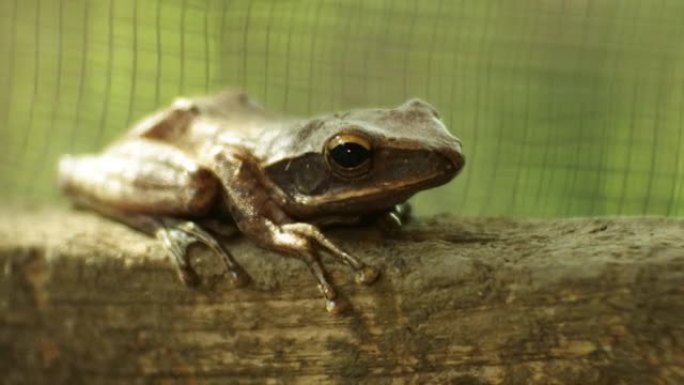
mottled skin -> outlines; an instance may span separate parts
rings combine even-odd
[[[277,250],[304,260],[316,279],[329,311],[338,313],[344,306],[344,300],[335,292],[320,261],[320,252],[329,253],[355,270],[357,283],[370,284],[378,278],[378,271],[336,246],[319,230],[320,226],[333,223],[354,223],[364,216],[385,214],[384,219],[398,223],[400,212],[394,209],[418,191],[446,183],[460,171],[464,163],[459,140],[448,132],[430,105],[417,99],[411,100],[394,109],[366,109],[305,119],[287,118],[268,113],[253,103],[244,93],[228,91],[212,97],[192,99],[179,99],[170,107],[142,121],[98,155],[64,156],[59,165],[59,186],[76,202],[158,237],[177,263],[180,277],[188,285],[199,285],[199,278],[188,262],[187,246],[195,241],[206,245],[222,258],[236,285],[245,284],[250,280],[231,255],[215,240],[210,220],[234,223],[243,234],[263,247]],[[333,151],[353,145],[359,157],[349,160],[345,151],[342,157],[343,167]],[[359,162],[363,162],[350,168],[345,162]]]

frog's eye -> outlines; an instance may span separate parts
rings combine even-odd
[[[347,178],[359,177],[365,174],[370,170],[371,162],[371,151],[372,149],[370,141],[364,136],[354,133],[344,133],[332,137],[327,143],[325,150],[326,160],[332,171],[341,176]]]

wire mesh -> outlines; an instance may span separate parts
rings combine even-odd
[[[54,186],[56,160],[61,153],[94,152],[125,131],[132,122],[170,102],[175,96],[205,94],[231,85],[243,88],[270,109],[305,115],[364,106],[393,106],[410,97],[421,97],[436,106],[453,133],[462,138],[468,163],[464,172],[446,187],[419,194],[414,201],[419,213],[430,214],[447,211],[461,215],[554,216],[621,214],[684,215],[684,111],[684,3],[678,0],[645,1],[633,0],[567,1],[519,0],[347,1],[89,0],[0,0],[0,196],[5,202],[62,203]]]

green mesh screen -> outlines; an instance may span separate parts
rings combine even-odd
[[[58,154],[96,151],[124,131],[134,121],[180,95],[205,94],[231,85],[243,88],[270,109],[305,115],[363,106],[393,106],[410,97],[421,97],[436,106],[452,131],[463,140],[468,163],[464,172],[449,186],[419,194],[414,201],[419,213],[451,212],[463,215],[559,216],[615,214],[683,215],[684,207],[684,67],[684,3],[680,0],[560,0],[310,1],[123,0],[0,0],[0,197],[4,203],[65,203],[53,186]]]

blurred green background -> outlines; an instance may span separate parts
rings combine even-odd
[[[8,204],[66,202],[53,187],[58,154],[96,151],[123,132],[134,121],[180,95],[205,94],[231,85],[243,88],[270,109],[305,115],[364,106],[393,106],[410,97],[421,97],[436,106],[453,133],[462,138],[468,161],[465,171],[448,186],[420,194],[413,200],[420,215],[447,211],[470,216],[565,216],[617,214],[684,215],[684,61],[684,0],[518,0],[350,1],[84,0],[0,0],[0,199]]]

